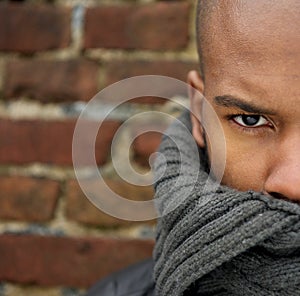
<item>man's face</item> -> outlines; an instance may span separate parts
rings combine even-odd
[[[226,141],[226,166],[222,183],[236,189],[261,191],[276,197],[300,202],[300,2],[296,0],[249,0],[237,1],[221,1],[212,14],[213,23],[208,32],[213,38],[209,39],[204,50],[205,70],[205,83],[194,73],[190,73],[189,78],[190,83],[204,93],[205,97],[213,107],[222,125]],[[204,134],[197,122],[193,119],[193,134],[198,143],[202,146]],[[217,133],[218,126],[209,118],[204,118],[208,123],[210,136]],[[200,114],[197,103],[192,97],[192,110]],[[221,155],[211,155],[213,150],[208,142],[209,156],[217,158]]]

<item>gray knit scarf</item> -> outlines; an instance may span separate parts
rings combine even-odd
[[[256,192],[240,192],[215,184],[208,176],[205,160],[205,156],[201,150],[195,151],[190,132],[191,126],[189,116],[186,111],[180,118],[183,125],[174,123],[164,136],[159,150],[164,157],[158,157],[155,166],[157,207],[161,217],[158,221],[156,246],[154,252],[155,265],[154,272],[157,296],[204,295],[232,295],[239,296],[290,295],[295,296],[300,295],[300,206],[291,202],[275,199]],[[198,152],[200,156],[200,163],[195,156]],[[207,187],[207,180],[211,185]]]

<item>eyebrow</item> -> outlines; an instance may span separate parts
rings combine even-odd
[[[237,108],[249,113],[253,113],[263,115],[261,114],[273,115],[276,113],[272,110],[256,106],[254,104],[246,102],[240,99],[230,95],[224,95],[222,96],[218,96],[214,98],[214,100],[215,104],[221,106],[230,108],[231,107]]]

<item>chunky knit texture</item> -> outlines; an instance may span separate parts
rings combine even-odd
[[[180,118],[182,124],[175,122],[167,132],[162,141],[159,152],[165,157],[158,157],[155,166],[157,207],[161,217],[158,221],[156,246],[154,252],[155,265],[154,274],[157,296],[204,295],[266,296],[275,295],[300,295],[300,206],[291,202],[275,199],[256,192],[240,192],[214,183],[207,174],[205,159],[202,151],[195,151],[195,144],[190,132],[192,124],[186,111]]]

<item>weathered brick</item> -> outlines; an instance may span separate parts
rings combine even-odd
[[[71,19],[71,10],[66,8],[60,7],[60,8],[48,5],[34,5],[11,4],[1,3],[0,8],[0,50],[5,51],[15,51],[25,53],[32,53],[37,51],[54,49],[67,47],[70,43],[71,37],[70,29]]]
[[[33,120],[22,120],[14,121],[6,119],[0,119],[0,164],[23,164],[35,162],[62,165],[72,165],[72,139],[76,121],[74,120],[51,121]],[[97,164],[101,165],[106,162],[110,152],[110,147],[112,139],[120,123],[115,121],[104,121],[98,133],[95,145],[96,157]],[[86,133],[82,134],[82,147],[78,147],[84,151],[88,148],[93,149],[93,147],[86,147],[86,143],[92,137],[88,132],[90,126],[94,126],[97,122],[87,122],[87,128]],[[83,159],[81,164],[90,164],[88,160]]]
[[[180,2],[162,2],[153,4],[137,6],[132,5],[126,6],[105,6],[89,8],[86,14],[85,35],[84,48],[113,48],[163,50],[175,50],[183,48],[188,45],[189,36],[188,32],[189,16],[189,3]]]
[[[106,66],[106,84],[108,85],[124,79],[136,76],[143,75],[159,75],[172,77],[180,80],[185,82],[187,79],[187,75],[190,70],[196,70],[200,66],[195,62],[175,61],[159,60],[155,60],[151,61],[147,60],[135,60],[131,61],[121,60],[115,60],[110,62]]]
[[[149,60],[136,60],[132,61],[120,60],[115,60],[106,64],[106,77],[105,86],[109,85],[124,79],[136,76],[145,75],[159,75],[171,77],[185,82],[187,79],[187,75],[190,70],[194,70],[198,68],[198,64],[195,62],[173,61],[159,60],[147,61]],[[176,95],[187,96],[187,89],[180,87],[176,90],[172,84],[171,88],[166,85],[162,85],[161,94],[167,97],[173,97]],[[166,102],[164,98],[147,96],[148,97],[141,97],[132,99],[131,102],[138,103],[157,104]]]
[[[162,134],[158,132],[153,131],[149,131],[149,132],[144,133],[135,138],[132,145],[133,146],[134,156],[135,161],[142,165],[143,166],[149,166],[149,157],[150,157],[152,153],[156,152],[159,145],[160,145]]]
[[[80,188],[76,180],[70,180],[67,184],[67,196],[66,215],[69,219],[74,220],[81,223],[92,225],[102,226],[106,227],[110,227],[133,224],[138,222],[132,222],[121,220],[106,214],[96,207],[89,201]],[[139,186],[126,183],[119,180],[105,179],[106,185],[110,187],[112,191],[124,198],[137,201],[150,200],[154,197],[154,191],[152,186]],[[151,224],[155,221],[150,221]],[[101,192],[101,189],[98,190]]]
[[[81,100],[88,101],[97,93],[98,87],[98,66],[90,60],[79,60],[58,61],[40,60],[14,60],[7,63],[6,70],[6,74],[4,84],[4,94],[6,98],[24,96],[39,100],[43,102],[55,102]]]
[[[6,281],[18,283],[35,284],[46,286],[52,286],[87,287],[94,283],[99,279],[118,270],[143,259],[151,257],[153,246],[153,241],[139,240],[126,240],[95,238],[78,238],[56,237],[0,235],[0,281]]]
[[[35,221],[42,222],[50,220],[53,216],[59,195],[59,183],[51,180],[46,180],[23,177],[0,177],[0,219],[11,219],[27,221]]]

